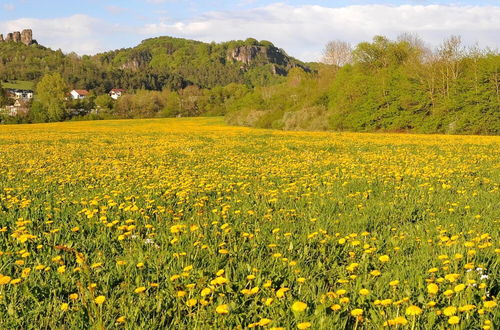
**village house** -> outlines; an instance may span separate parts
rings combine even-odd
[[[114,98],[112,99],[116,100],[123,95],[126,91],[125,89],[112,89],[109,94],[110,94],[111,98]]]
[[[14,104],[15,105],[10,106],[6,106],[5,110],[8,115],[13,117],[16,116],[21,115],[25,115],[27,114],[29,110],[28,105],[28,101],[21,99],[17,99]]]
[[[35,93],[31,90],[11,89],[7,89],[7,93],[9,97],[15,100],[19,100],[28,101],[32,99],[34,94]]]
[[[75,89],[70,92],[71,96],[74,100],[78,100],[85,99],[89,94],[90,93],[86,90],[82,90],[78,89],[78,90]]]

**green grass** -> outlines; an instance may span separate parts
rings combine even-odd
[[[16,80],[12,81],[6,81],[8,82],[2,81],[1,83],[3,88],[16,89],[29,90],[33,90],[35,86],[33,81],[29,81]]]
[[[311,323],[311,329],[382,329],[384,322],[401,322],[399,329],[480,329],[491,321],[491,330],[499,327],[500,315],[495,304],[499,288],[500,220],[500,137],[339,133],[285,132],[224,126],[220,118],[162,119],[81,122],[4,126],[0,133],[0,329],[120,328],[133,329],[242,329],[270,319],[269,327],[292,329]],[[450,317],[441,314],[449,306],[458,308],[459,324],[449,325]],[[303,312],[291,309],[298,300],[308,306]],[[437,294],[427,292],[429,283],[438,284]],[[95,303],[98,296],[106,297],[103,304]],[[222,305],[227,305],[228,314],[220,314]],[[361,308],[362,318],[351,314]],[[412,310],[421,311],[420,315],[409,315]]]

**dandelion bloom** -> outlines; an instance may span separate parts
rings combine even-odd
[[[379,259],[380,262],[385,262],[383,263],[390,261],[390,257],[387,255],[382,255],[384,256],[380,256]]]
[[[350,314],[355,317],[360,316],[363,314],[363,310],[361,309],[356,309],[352,310]]]
[[[304,322],[297,324],[297,328],[300,329],[307,329],[311,327],[313,325],[309,322]]]
[[[457,310],[457,308],[453,306],[448,306],[450,307],[446,307],[443,311],[443,314],[447,316],[451,316],[455,314]]]
[[[276,296],[279,298],[283,298],[286,292],[290,290],[289,288],[281,288],[276,291]]]
[[[96,304],[100,304],[99,305],[104,303],[106,299],[105,296],[101,295],[97,297],[94,300]]]
[[[432,283],[427,286],[427,290],[429,294],[437,294],[439,290],[439,286],[437,284],[433,283]]]
[[[271,323],[273,321],[271,320],[266,318],[262,318],[258,323],[259,326],[265,326]]]
[[[223,314],[221,315],[227,314],[229,313],[229,309],[227,304],[222,304],[224,305],[220,305],[216,307],[216,313],[219,314]]]
[[[134,290],[135,293],[140,294],[138,293],[143,293],[146,289],[146,288],[142,286],[143,287],[139,287]]]
[[[406,314],[409,315],[415,316],[416,315],[420,315],[422,313],[422,309],[417,306],[413,305],[410,305],[406,310]]]
[[[61,303],[60,310],[63,311],[67,311],[69,307],[69,304],[67,303],[63,303],[62,305]]]
[[[490,300],[492,301],[485,301],[484,303],[484,307],[487,308],[492,308],[496,306],[497,305],[496,301]]]
[[[368,289],[364,289],[364,288],[360,290],[359,293],[359,294],[364,296],[369,294],[370,292]]]
[[[307,304],[299,301],[295,301],[297,302],[294,302],[291,308],[294,312],[302,312],[308,308]]]
[[[453,316],[448,319],[448,323],[452,325],[457,324],[460,322],[460,318],[457,316]]]

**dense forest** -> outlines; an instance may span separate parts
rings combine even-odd
[[[325,48],[324,63],[304,63],[292,58],[269,42],[252,39],[211,44],[182,39],[163,37],[146,40],[136,47],[83,57],[51,50],[45,47],[6,43],[0,44],[0,76],[3,81],[16,80],[29,80],[37,82],[36,95],[30,113],[22,118],[4,118],[4,122],[29,122],[74,119],[127,118],[178,116],[225,115],[228,123],[266,128],[298,130],[401,131],[429,133],[470,134],[500,134],[500,54],[496,51],[463,46],[459,37],[451,37],[433,50],[415,35],[403,35],[394,41],[379,35],[370,42],[363,42],[353,47],[345,43],[332,43],[341,47]],[[69,102],[64,100],[64,91],[72,88],[85,88],[92,92],[87,100]],[[111,88],[127,88],[127,93],[115,102],[106,94]],[[59,95],[59,101],[50,100],[50,95]],[[0,102],[6,98],[0,92]],[[49,86],[59,86],[56,91]]]

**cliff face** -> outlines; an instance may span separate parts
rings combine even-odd
[[[17,31],[10,33],[8,33],[4,40],[3,34],[0,34],[0,42],[9,42],[22,43],[28,46],[33,44],[37,44],[36,40],[33,40],[32,34],[32,30],[30,29],[26,29],[21,32]]]
[[[306,67],[290,57],[277,47],[271,46],[245,45],[234,48],[230,51],[227,57],[227,60],[235,62],[241,62],[244,66],[268,64],[273,64],[273,73],[275,74],[286,75],[286,72],[292,68],[299,67],[309,72],[309,68]]]

